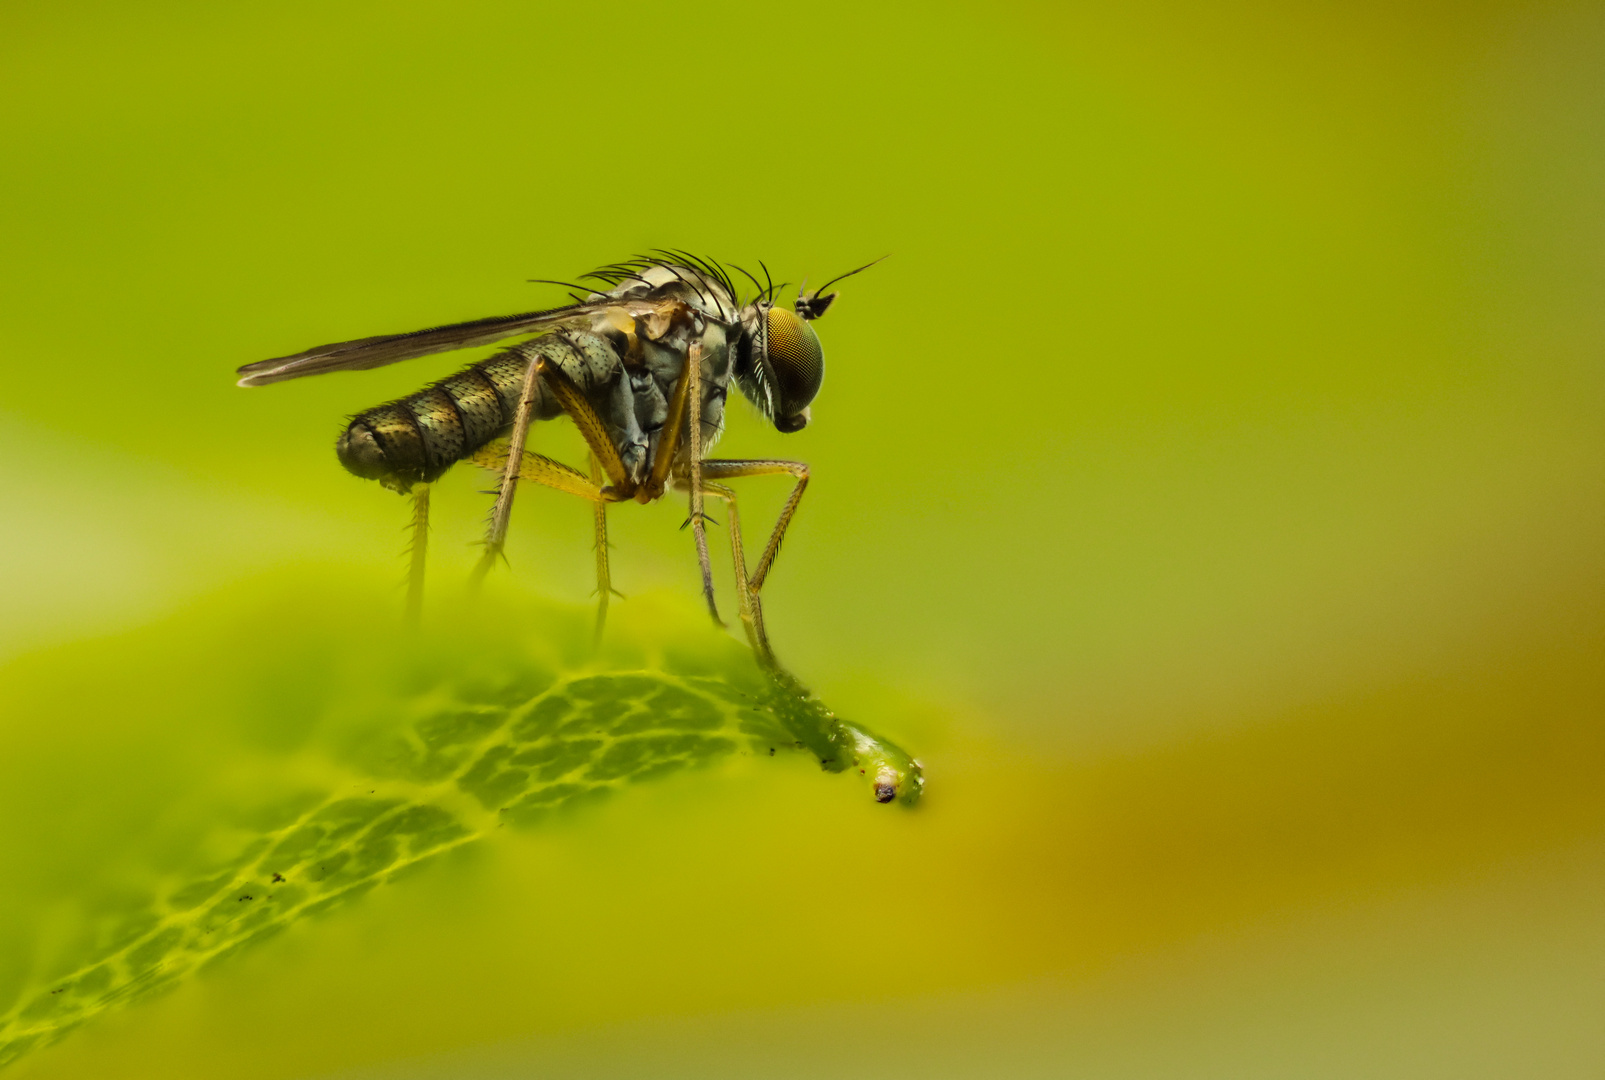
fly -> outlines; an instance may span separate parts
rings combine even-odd
[[[326,345],[241,367],[239,386],[257,386],[326,372],[375,368],[403,360],[521,337],[525,339],[407,397],[358,413],[337,440],[336,453],[349,472],[413,498],[413,537],[407,609],[416,618],[421,602],[431,484],[459,461],[470,461],[502,474],[474,581],[481,580],[502,555],[515,489],[521,479],[584,498],[594,505],[600,635],[612,591],[606,544],[606,507],[618,501],[653,502],[671,489],[685,491],[707,607],[717,623],[703,506],[708,496],[725,502],[740,617],[758,659],[773,667],[759,596],[809,481],[808,465],[790,460],[708,458],[723,428],[725,399],[731,382],[783,433],[805,428],[824,375],[823,349],[812,326],[839,296],[830,286],[875,264],[859,267],[810,292],[803,285],[790,309],[775,303],[780,286],[735,267],[757,290],[745,304],[725,266],[684,252],[663,251],[600,268],[584,277],[568,306]],[[755,567],[747,570],[734,491],[720,481],[762,475],[790,475],[795,483]],[[530,423],[565,414],[572,419],[590,450],[588,473],[525,449]]]

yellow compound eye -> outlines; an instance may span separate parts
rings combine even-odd
[[[767,360],[773,376],[775,422],[785,430],[794,430],[807,421],[802,415],[819,390],[824,374],[822,347],[811,325],[786,308],[771,307],[767,315]],[[789,422],[795,426],[783,426]]]

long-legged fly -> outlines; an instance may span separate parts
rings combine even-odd
[[[790,310],[775,303],[779,288],[764,269],[764,282],[736,267],[755,287],[753,298],[742,304],[730,272],[719,263],[674,250],[609,265],[584,276],[596,286],[573,285],[572,305],[327,345],[241,367],[239,385],[256,386],[333,371],[358,370],[519,337],[525,339],[409,396],[356,414],[337,441],[337,455],[348,471],[415,499],[408,609],[416,617],[421,598],[430,484],[463,459],[502,473],[475,579],[480,579],[501,556],[517,482],[524,479],[584,498],[594,505],[600,632],[612,591],[606,543],[606,507],[613,502],[658,500],[669,488],[686,492],[704,593],[711,615],[717,620],[705,528],[704,499],[711,496],[726,503],[740,618],[758,658],[773,667],[759,596],[810,478],[807,464],[788,460],[717,459],[707,456],[723,430],[725,401],[731,381],[781,433],[806,427],[824,374],[823,350],[812,325],[839,297],[829,286],[874,264],[851,271],[814,290],[800,289]],[[755,567],[747,568],[734,493],[722,480],[776,474],[793,476],[794,485]],[[586,472],[525,449],[530,422],[570,416],[591,451]]]

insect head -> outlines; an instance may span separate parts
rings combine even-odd
[[[784,434],[800,430],[810,422],[810,404],[819,391],[825,373],[822,346],[810,323],[823,316],[840,293],[824,293],[832,284],[874,266],[880,259],[835,278],[810,294],[803,286],[794,304],[795,313],[774,305],[767,296],[758,300],[743,312],[743,331],[738,342],[733,376],[739,388]]]

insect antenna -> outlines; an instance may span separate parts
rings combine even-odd
[[[888,253],[860,267],[837,276],[815,290],[813,295],[817,296],[836,283],[870,268],[889,257]]]
[[[889,256],[883,256],[878,259],[834,278],[814,290],[810,293],[806,288],[806,279],[799,291],[794,306],[798,315],[806,321],[822,317],[838,296],[838,292],[827,292],[833,284],[867,269]]]

